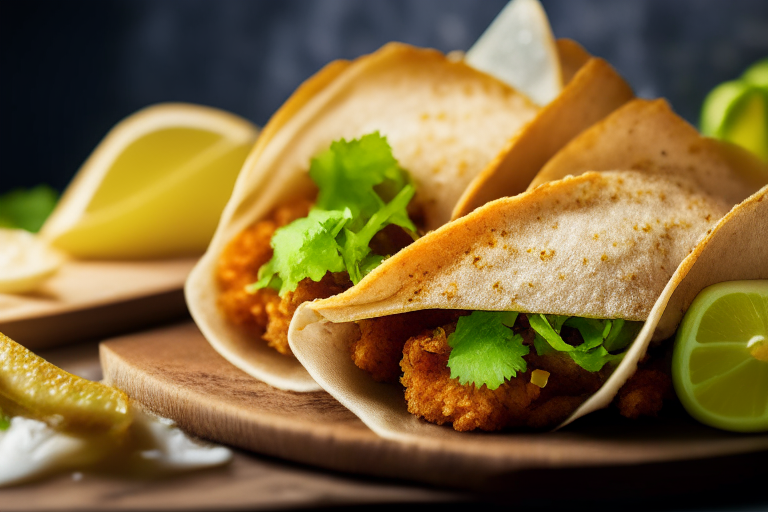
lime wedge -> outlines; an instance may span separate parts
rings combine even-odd
[[[471,66],[509,84],[528,96],[533,102],[541,106],[545,105],[559,95],[563,85],[557,47],[545,11],[538,0],[512,0],[505,7],[467,53],[465,60]]]
[[[703,134],[731,142],[749,150],[765,161],[768,161],[768,60],[758,63],[747,70],[739,80],[724,83],[713,89],[707,97],[702,108],[701,129]]]
[[[685,409],[696,419],[705,424],[721,429],[742,432],[757,432],[768,431],[768,280],[724,282],[707,287],[696,297],[687,312],[678,331],[673,352],[672,373],[675,390]]]
[[[49,363],[4,335],[0,332],[0,406],[5,413],[44,421],[58,430],[96,434],[121,435],[127,431],[132,419],[127,396],[121,391],[98,382],[94,382],[72,375]]]
[[[147,108],[119,123],[107,136],[83,166],[40,233],[57,248],[81,258],[153,258],[202,253],[207,246],[239,172],[256,138],[257,129],[248,122],[234,115],[211,108],[184,104],[167,104]]]
[[[0,228],[0,293],[22,293],[33,290],[57,271],[64,259],[46,243],[38,237],[27,231],[20,229],[6,229]]]

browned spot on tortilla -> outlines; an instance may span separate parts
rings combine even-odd
[[[501,285],[500,281],[498,281],[493,285],[493,289],[499,292],[501,292],[503,291],[503,287]]]
[[[600,239],[599,238],[599,234],[597,233],[596,233],[593,235],[593,239],[596,240]]]
[[[553,229],[557,229],[558,227],[558,223],[556,222],[550,227]]]
[[[545,250],[541,251],[540,256],[541,261],[546,261],[550,259],[554,256],[556,250],[552,249],[548,251]]]
[[[602,261],[606,261],[608,260],[608,256],[604,253],[603,255],[602,253],[601,259]]]
[[[457,288],[457,284],[454,282],[449,285],[443,293],[446,297],[448,299],[453,299],[457,294],[458,289]]]
[[[583,260],[583,265],[587,265],[588,261],[587,257],[586,259],[585,257]]]
[[[528,286],[532,288],[533,287],[534,287],[533,283],[529,282],[528,285]]]

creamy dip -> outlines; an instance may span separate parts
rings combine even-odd
[[[58,431],[43,422],[18,416],[12,418],[8,429],[0,432],[0,487],[26,481],[58,472],[97,469],[123,476],[137,476],[179,472],[223,465],[231,460],[232,452],[227,448],[210,444],[190,437],[178,428],[172,420],[161,418],[143,410],[133,403],[134,419],[126,439],[119,442],[106,436],[96,437],[78,436]]]

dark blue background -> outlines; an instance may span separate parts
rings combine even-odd
[[[183,101],[209,105],[232,111],[262,126],[299,83],[332,59],[354,57],[373,51],[387,41],[397,40],[447,51],[470,47],[507,0],[225,0],[124,0],[72,1],[2,0],[0,9],[0,192],[47,181],[61,191],[103,136],[120,119],[149,104],[167,101]],[[750,63],[768,55],[768,1],[758,0],[543,0],[556,36],[574,38],[594,54],[608,59],[627,79],[640,97],[667,97],[677,111],[695,125],[703,97],[715,84],[738,76]]]

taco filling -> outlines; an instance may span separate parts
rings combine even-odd
[[[512,427],[544,428],[560,422],[603,385],[642,326],[641,322],[505,312],[441,310],[426,310],[358,321],[360,337],[350,345],[351,356],[356,366],[368,372],[374,380],[402,384],[409,412],[435,424],[451,423],[456,431],[467,431],[477,429],[491,431]],[[662,357],[647,357],[633,377],[622,389],[615,402],[621,415],[632,418],[658,414],[665,399],[672,397],[671,381]]]
[[[376,132],[351,141],[341,139],[311,161],[309,175],[319,188],[315,199],[301,199],[277,206],[267,219],[256,222],[237,235],[220,254],[216,275],[220,290],[219,305],[228,320],[267,342],[270,347],[285,355],[292,354],[287,339],[288,327],[296,309],[301,303],[338,294],[353,286],[386,258],[412,242],[420,228],[418,208],[411,204],[416,189],[408,173],[399,166],[386,139]]]

